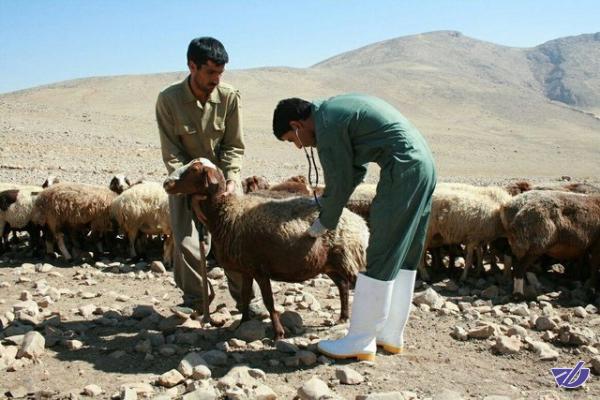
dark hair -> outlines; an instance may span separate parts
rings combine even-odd
[[[311,114],[311,109],[312,103],[299,98],[289,98],[280,101],[275,108],[273,118],[273,132],[277,139],[282,140],[281,138],[283,134],[291,130],[290,121],[306,120]]]
[[[216,39],[211,37],[200,37],[192,40],[188,47],[187,56],[187,60],[193,62],[199,68],[209,60],[218,65],[223,65],[229,62],[228,55],[222,43]]]

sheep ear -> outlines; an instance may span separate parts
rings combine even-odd
[[[219,182],[217,171],[213,168],[207,168],[206,170],[207,176],[207,180],[209,184],[218,184]]]

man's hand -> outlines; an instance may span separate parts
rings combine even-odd
[[[319,218],[317,218],[310,227],[307,232],[311,237],[316,238],[320,237],[321,236],[327,232],[327,228],[324,227],[321,223]]]
[[[225,190],[222,194],[222,196],[227,196],[235,193],[236,185],[235,181],[231,180],[227,180]]]

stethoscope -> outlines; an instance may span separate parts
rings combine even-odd
[[[313,147],[310,147],[310,156],[309,154],[299,137],[298,132],[298,128],[295,128],[295,134],[303,149],[305,153],[307,160],[309,168],[308,176],[309,184],[313,190],[313,195],[317,206],[321,211],[321,205],[315,190],[316,187],[319,183],[319,175],[317,166],[314,158]],[[312,170],[314,167],[316,178],[316,182],[313,186],[312,175]]]

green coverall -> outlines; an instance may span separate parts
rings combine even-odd
[[[355,187],[362,182],[367,171],[366,164],[375,161],[381,168],[377,192],[370,210],[370,237],[367,252],[367,276],[384,281],[393,280],[401,268],[415,270],[422,256],[431,206],[431,198],[436,182],[436,174],[432,154],[425,140],[418,130],[395,108],[381,99],[363,94],[348,94],[333,97],[323,101],[313,102],[312,114],[315,122],[316,145],[325,177],[326,189],[320,200],[321,207],[320,220],[324,228],[333,229],[337,226],[342,211]]]

